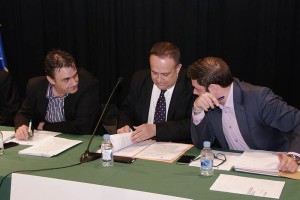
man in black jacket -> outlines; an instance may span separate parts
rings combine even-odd
[[[20,99],[18,91],[15,84],[12,79],[11,75],[8,72],[4,71],[0,71],[0,92],[1,96],[0,101],[0,125],[9,126],[13,126],[14,122],[14,117],[19,108],[20,104]]]
[[[133,142],[138,142],[155,137],[156,140],[161,141],[191,142],[190,127],[190,122],[192,106],[194,99],[191,82],[187,79],[185,71],[180,63],[180,54],[179,50],[174,44],[167,42],[159,42],[153,46],[150,52],[150,69],[138,71],[133,75],[130,88],[129,93],[121,109],[117,122],[118,133],[124,133],[133,130],[131,138]],[[155,115],[157,102],[162,91],[164,92],[165,105],[166,109],[162,117],[163,121],[159,122],[155,122]]]
[[[54,50],[49,52],[45,60],[45,70],[46,76],[32,78],[28,83],[27,88],[27,95],[22,105],[15,118],[15,125],[16,133],[15,135],[17,139],[27,139],[29,121],[32,120],[32,128],[36,128],[40,130],[44,130],[60,132],[72,134],[91,134],[96,117],[99,110],[99,84],[97,79],[90,73],[83,69],[77,69],[74,58],[67,52],[60,50]]]

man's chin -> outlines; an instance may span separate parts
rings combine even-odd
[[[78,90],[78,86],[77,88],[70,91],[69,94],[73,94],[77,92]]]
[[[166,85],[155,85],[161,90],[167,90],[168,89]]]

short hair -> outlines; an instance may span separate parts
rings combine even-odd
[[[55,77],[54,75],[55,69],[60,69],[64,67],[71,67],[76,69],[75,58],[74,60],[73,56],[65,51],[57,49],[49,52],[46,57],[44,63],[44,67],[45,73],[48,77],[49,76],[54,79]]]
[[[217,84],[221,86],[222,87],[226,87],[230,85],[233,81],[233,78],[228,65],[226,63],[222,58],[212,57],[205,57],[207,58],[200,59],[195,62],[188,67],[187,73],[188,77],[192,79],[193,80],[197,80],[198,84],[203,86],[207,89],[210,84]]]
[[[154,44],[150,51],[150,56],[153,55],[157,56],[161,58],[163,58],[167,57],[171,58],[175,61],[176,65],[180,63],[180,52],[178,47],[174,44],[170,42],[159,42],[155,44]]]

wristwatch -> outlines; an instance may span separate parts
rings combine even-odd
[[[291,157],[299,166],[300,164],[300,158],[297,156],[293,154],[288,154],[287,156]]]
[[[203,109],[197,110],[197,108],[196,110],[194,106],[192,109],[194,115],[197,115],[203,112]]]

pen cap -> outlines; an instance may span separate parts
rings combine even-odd
[[[204,141],[203,146],[206,148],[210,148],[211,144],[210,141]]]
[[[110,139],[110,135],[108,134],[104,134],[103,137],[104,140],[109,140]]]

